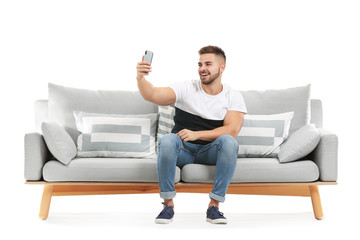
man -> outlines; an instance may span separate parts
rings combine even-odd
[[[159,181],[160,197],[164,199],[164,208],[155,220],[156,223],[168,223],[172,221],[174,213],[174,204],[173,199],[176,194],[174,187],[174,182],[176,166],[181,168],[187,164],[195,163],[209,165],[216,165],[215,177],[207,212],[207,221],[213,223],[227,223],[226,219],[219,210],[219,202],[224,202],[228,187],[236,166],[238,150],[238,144],[236,138],[242,126],[246,107],[241,93],[232,89],[227,85],[221,82],[222,74],[225,70],[226,58],[224,51],[217,46],[207,46],[199,50],[200,59],[198,63],[198,71],[200,80],[191,81],[173,84],[169,87],[155,87],[144,78],[152,69],[148,62],[140,62],[137,66],[137,81],[139,90],[145,100],[161,105],[175,104],[175,115],[174,119],[175,125],[171,133],[164,136],[160,139],[158,146],[158,157],[157,168]]]

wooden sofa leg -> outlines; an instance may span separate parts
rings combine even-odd
[[[320,196],[318,188],[319,187],[315,185],[313,186],[309,186],[313,209],[314,215],[317,220],[322,220],[323,216],[323,212],[321,203]]]
[[[54,186],[50,185],[45,185],[43,191],[43,192],[40,209],[39,214],[39,218],[43,220],[46,220],[48,216],[50,207],[51,200],[53,192],[53,190]]]

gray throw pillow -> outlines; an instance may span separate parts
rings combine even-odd
[[[44,139],[48,148],[54,157],[63,164],[67,164],[75,157],[77,153],[77,149],[75,144],[70,135],[66,132],[64,128],[58,124],[54,122],[44,122],[41,127]]]
[[[319,132],[316,127],[312,124],[307,124],[299,129],[291,135],[281,148],[278,154],[278,158],[281,163],[284,163],[298,160],[305,156],[309,154],[315,149],[318,144],[320,140],[320,136]]]

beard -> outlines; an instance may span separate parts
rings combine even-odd
[[[218,71],[216,74],[214,74],[209,76],[209,80],[205,80],[201,79],[201,82],[206,85],[211,85],[220,75],[220,67]]]

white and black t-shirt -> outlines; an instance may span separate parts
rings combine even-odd
[[[237,111],[245,113],[247,112],[246,106],[242,94],[238,91],[232,89],[227,85],[223,83],[223,91],[216,95],[208,95],[202,88],[200,80],[189,81],[176,83],[170,86],[174,91],[176,95],[175,110],[175,115],[174,119],[175,125],[171,133],[176,133],[184,129],[188,129],[194,131],[211,130],[223,126],[224,118],[228,111]],[[207,141],[198,140],[190,143],[201,144],[207,144]]]

